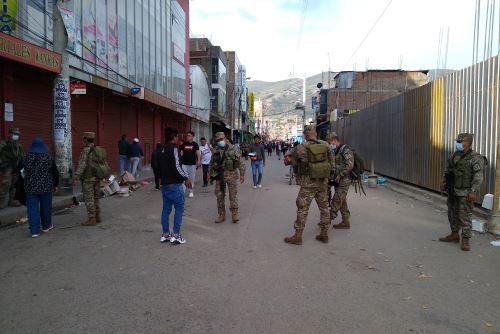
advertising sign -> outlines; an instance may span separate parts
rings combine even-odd
[[[65,79],[60,79],[56,84],[54,90],[54,138],[56,143],[63,143],[68,135],[68,117],[70,96],[69,95],[69,80]]]
[[[72,52],[76,54],[77,44],[76,35],[75,14],[69,6],[74,4],[72,1],[67,3],[59,3],[58,8],[61,14],[66,30],[68,37],[68,42],[67,49]]]
[[[135,97],[140,99],[144,99],[144,88],[142,87],[137,87],[135,88],[131,88],[131,92],[130,92],[132,97]]]
[[[0,5],[1,5],[0,10],[0,32],[9,33],[13,33],[15,26],[15,22],[17,19],[17,0],[1,0]]]
[[[83,58],[95,64],[96,58],[95,56],[96,52],[96,27],[95,4],[95,0],[83,0],[82,6],[83,26]]]
[[[78,82],[74,82],[70,83],[70,93],[73,95],[85,95],[86,93],[86,83]]]

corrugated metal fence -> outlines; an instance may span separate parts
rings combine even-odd
[[[500,65],[498,56],[449,75],[356,113],[333,125],[333,129],[338,131],[346,143],[356,150],[369,166],[369,161],[374,160],[376,172],[394,178],[420,186],[438,191],[447,156],[453,153],[455,136],[461,132],[475,133],[473,148],[487,157],[489,163],[485,172],[486,179],[484,185],[483,192],[494,193],[496,151],[498,136],[498,120]]]

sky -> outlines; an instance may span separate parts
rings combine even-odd
[[[192,37],[206,37],[226,51],[236,51],[241,63],[247,67],[247,74],[253,80],[276,81],[294,77],[310,76],[329,70],[329,66],[332,71],[378,69],[396,69],[417,70],[443,68],[446,59],[446,68],[458,70],[472,65],[473,42],[474,38],[475,0],[190,0],[190,28]],[[484,41],[486,21],[482,20],[480,35]],[[483,0],[482,18],[486,17],[486,6],[487,0]],[[498,37],[496,39],[493,54],[498,54]],[[497,0],[496,18],[497,26],[500,4]],[[449,30],[448,49],[446,58],[446,41]],[[483,48],[480,44],[480,55],[483,56]],[[498,36],[496,28],[493,36]]]

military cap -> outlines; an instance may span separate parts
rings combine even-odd
[[[83,134],[83,138],[85,138],[94,139],[95,137],[95,133],[93,132],[84,132]]]
[[[10,129],[9,127],[9,133],[14,134],[20,134],[19,128],[15,127],[11,127]]]
[[[225,136],[224,132],[218,132],[215,134],[215,138],[216,140],[220,139],[224,139],[225,137]]]
[[[456,140],[459,141],[468,141],[472,143],[473,139],[473,134],[467,133],[459,133]]]
[[[316,132],[316,130],[315,126],[311,125],[308,125],[304,127],[304,132]]]

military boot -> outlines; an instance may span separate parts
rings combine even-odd
[[[223,223],[225,220],[225,213],[219,213],[219,217],[215,220],[215,223]]]
[[[466,251],[470,251],[470,247],[469,238],[463,237],[462,237],[461,248],[461,250]]]
[[[316,240],[317,240],[324,243],[328,243],[329,239],[328,234],[328,228],[322,228],[319,235],[316,236]]]
[[[444,237],[439,238],[439,241],[444,242],[452,242],[459,243],[460,241],[460,237],[458,233],[459,232],[453,232],[449,235]]]
[[[336,225],[333,225],[333,228],[336,229],[350,229],[350,221],[346,219],[347,220],[344,220],[340,223]]]
[[[82,226],[95,226],[97,223],[95,218],[93,217],[91,218],[90,218],[86,221],[81,223]]]
[[[238,211],[237,210],[233,210],[232,212],[231,210],[232,216],[232,222],[235,224],[239,222],[238,213]]]
[[[296,230],[294,235],[290,237],[285,237],[284,240],[285,243],[293,244],[298,245],[302,245],[302,230]]]

